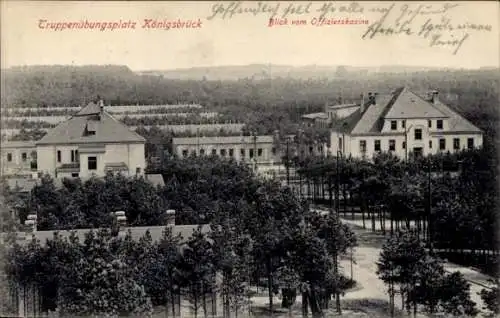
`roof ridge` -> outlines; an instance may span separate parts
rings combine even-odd
[[[447,115],[442,112],[432,103],[425,99],[419,94],[418,94],[413,91],[409,89],[408,90],[408,91],[419,98],[423,101],[425,102],[433,108],[444,116],[447,117]]]

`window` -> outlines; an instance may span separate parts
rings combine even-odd
[[[458,138],[454,138],[453,141],[453,149],[455,150],[459,150],[460,148],[460,139]]]
[[[216,149],[212,149],[211,153],[213,154],[211,155],[217,155],[217,150]]]
[[[393,120],[390,122],[391,128],[391,130],[397,130],[397,121]]]
[[[340,136],[338,139],[339,151],[343,151],[343,148],[342,139]]]
[[[473,149],[474,147],[474,139],[472,138],[468,138],[467,141],[467,148],[469,149]]]
[[[61,160],[61,152],[59,149],[57,152],[57,162],[59,162],[60,164]]]
[[[402,128],[406,128],[406,121],[404,120],[402,120]]]
[[[263,149],[259,148],[257,151],[257,156],[260,157],[261,157],[263,153]]]
[[[7,160],[8,162],[12,162],[12,153],[8,153],[7,156]]]
[[[230,148],[232,149],[229,149],[229,156],[232,157],[234,156],[234,149]]]
[[[182,155],[183,157],[187,157],[188,155],[188,151],[189,150],[186,149],[182,150]]]
[[[140,167],[136,167],[136,174],[140,174],[141,172],[141,168]]]
[[[225,155],[226,157],[226,149],[221,149],[220,151],[220,155],[224,157]]]
[[[422,140],[422,130],[420,129],[415,129],[414,132],[414,139],[417,140]]]
[[[443,120],[437,120],[437,129],[443,129]]]
[[[364,140],[360,140],[359,143],[360,151],[361,153],[365,153],[366,151],[366,141]]]
[[[79,174],[77,173],[73,173],[72,172],[71,177],[75,178],[79,177]]]
[[[439,149],[441,150],[445,150],[446,148],[446,140],[444,139],[440,139],[439,142]]]
[[[254,149],[249,149],[249,157],[252,158],[254,157]]]
[[[429,148],[432,149],[432,140],[430,140],[429,143]]]
[[[241,148],[240,151],[240,155],[243,159],[245,156],[245,154],[246,152],[244,148]]]
[[[309,153],[312,154],[313,152],[313,147],[311,147],[313,146],[309,147]]]
[[[88,159],[88,170],[97,170],[97,157],[93,156],[89,156]]]
[[[200,149],[200,155],[204,155],[205,154],[205,150],[204,149]]]
[[[71,162],[77,162],[79,161],[78,154],[78,150],[71,150]]]
[[[27,159],[27,153],[23,152],[22,155],[22,160],[24,163]]]
[[[273,147],[272,150],[272,154],[275,155],[276,155],[276,148]]]
[[[432,120],[428,120],[428,128],[432,128]]]
[[[381,151],[381,144],[380,140],[375,140],[374,145],[374,150],[377,151]]]
[[[402,149],[406,149],[406,143],[404,140],[402,143]]]
[[[394,140],[389,140],[389,151],[395,151],[396,145],[396,141]]]

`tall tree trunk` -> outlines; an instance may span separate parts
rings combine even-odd
[[[307,291],[302,291],[302,315],[303,317],[307,317],[308,315],[308,295]]]
[[[342,313],[340,303],[340,294],[338,288],[338,284],[336,284],[335,294],[336,308],[338,314],[341,315]],[[334,270],[335,278],[338,282],[339,274],[338,265],[339,260],[338,259],[338,255],[337,251],[335,251],[334,258]]]
[[[269,256],[267,263],[268,286],[269,304],[269,311],[271,318],[273,315],[273,279],[272,264],[272,260]]]

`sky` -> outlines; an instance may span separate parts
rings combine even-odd
[[[255,14],[243,10],[259,8],[259,3],[251,1],[232,2],[118,2],[49,2],[36,2],[5,0],[1,2],[1,68],[24,65],[59,64],[71,65],[112,64],[126,65],[133,70],[162,70],[203,66],[238,65],[267,63],[293,65],[340,65],[363,66],[397,65],[434,66],[456,68],[499,67],[499,29],[500,5],[495,2],[460,2],[455,6],[442,2],[360,2],[356,4],[344,2],[269,2],[268,7],[277,7],[276,16],[286,18],[286,25],[268,27],[271,14],[266,12]],[[81,21],[123,23],[130,21],[135,23],[135,29],[131,28],[132,23],[121,29],[107,30],[76,29],[54,30],[49,27]],[[164,29],[144,28],[145,20],[174,21],[179,20],[201,23],[201,27]],[[366,20],[368,24],[343,24],[325,25],[329,21],[347,19],[361,21]],[[220,13],[209,19],[217,10],[236,7],[234,16],[222,18]],[[323,25],[317,26],[323,8],[335,8],[324,15]],[[372,33],[379,30],[392,28],[393,34]],[[303,20],[307,25],[291,25],[295,20]],[[433,26],[427,35],[419,31]],[[361,38],[366,32],[367,38]]]

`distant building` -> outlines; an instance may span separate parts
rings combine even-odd
[[[217,155],[224,158],[232,158],[237,161],[250,162],[254,161],[258,164],[268,164],[273,162],[277,163],[281,162],[281,157],[277,149],[275,142],[274,137],[269,135],[261,136],[237,136],[199,137],[173,138],[172,143],[174,153],[181,157],[187,157],[191,155]]]
[[[2,141],[0,149],[1,153],[1,176],[12,175],[32,175],[33,171],[36,173],[36,162],[37,156],[35,142],[31,141]]]
[[[483,143],[483,135],[482,131],[456,112],[439,100],[439,95],[437,91],[432,91],[426,97],[422,97],[412,92],[407,87],[402,87],[387,95],[381,95],[369,93],[367,100],[363,100],[360,105],[332,107],[331,122],[331,150],[332,156],[340,152],[348,156],[371,159],[374,154],[381,152],[390,152],[402,158],[412,155],[418,156],[446,152],[453,152],[481,147]]]
[[[37,162],[37,170],[41,173],[47,173],[57,178],[68,177],[77,177],[86,178],[93,175],[104,176],[107,171],[120,172],[126,175],[143,174],[146,167],[145,152],[145,139],[114,118],[105,111],[101,100],[100,104],[90,103],[76,114],[49,131],[42,139],[36,142]]]

